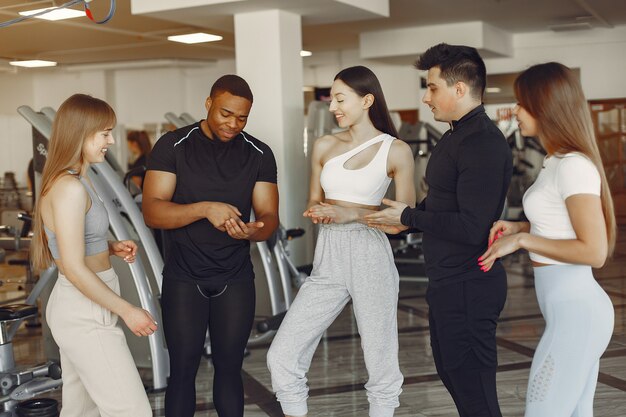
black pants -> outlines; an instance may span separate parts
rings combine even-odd
[[[496,335],[497,320],[506,300],[507,284],[505,271],[499,270],[478,279],[473,279],[436,288],[429,287],[427,295],[432,350],[437,372],[454,400],[460,417],[501,417],[496,388],[496,376],[497,358]]]
[[[255,308],[255,288],[253,279],[232,282],[225,288],[199,287],[192,283],[188,283],[165,278],[163,282],[162,299],[163,326],[170,359],[170,375],[165,397],[165,417],[190,417],[194,415],[196,402],[195,379],[203,351],[207,326],[209,330],[214,371],[213,392],[213,401],[219,417],[243,417],[243,387],[241,371],[245,348],[253,323]]]

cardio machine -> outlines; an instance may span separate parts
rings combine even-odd
[[[40,394],[60,387],[62,383],[61,376],[61,368],[57,362],[50,361],[32,366],[16,366],[14,356],[12,339],[23,321],[34,321],[38,315],[37,300],[42,291],[52,279],[51,271],[47,270],[41,273],[40,278],[33,286],[32,271],[29,260],[9,259],[7,263],[11,265],[21,265],[26,267],[26,279],[25,286],[29,292],[25,300],[18,304],[13,300],[5,301],[0,307],[0,417],[13,417],[17,409],[27,410],[57,410],[57,400],[41,398],[24,403],[19,402],[31,399]],[[12,232],[14,236],[2,237],[0,241],[3,248],[16,251],[28,249],[30,242],[30,238],[27,234],[32,219],[25,213],[19,213],[17,218],[23,222],[22,231],[2,227],[6,231]]]

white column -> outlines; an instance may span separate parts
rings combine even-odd
[[[281,223],[287,228],[300,227],[308,227],[302,216],[308,196],[308,182],[303,140],[304,126],[304,115],[301,46],[301,16],[281,9],[235,14],[236,71],[250,84],[254,97],[254,101],[248,123],[245,130],[271,147],[277,160]],[[304,262],[302,244],[296,244],[294,248],[297,262]]]

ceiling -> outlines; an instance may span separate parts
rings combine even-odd
[[[0,60],[39,59],[57,61],[60,65],[89,64],[124,61],[161,60],[209,61],[223,59],[234,59],[234,31],[232,15],[212,15],[208,18],[200,19],[182,11],[176,13],[176,20],[165,20],[167,16],[160,18],[131,14],[131,0],[118,0],[116,12],[112,20],[99,26],[86,18],[81,18],[52,22],[34,18],[0,29]],[[626,25],[626,0],[390,0],[390,17],[337,23],[318,24],[303,17],[303,48],[315,52],[359,47],[359,33],[366,31],[469,21],[482,21],[512,33],[546,31],[552,25],[583,23],[593,28]],[[0,23],[18,17],[18,11],[50,7],[54,3],[49,0],[0,0]],[[197,31],[205,31],[223,36],[223,41],[191,45],[180,44],[168,41],[166,36]],[[110,0],[93,0],[90,4],[96,18],[106,16]],[[66,0],[57,0],[58,5]]]

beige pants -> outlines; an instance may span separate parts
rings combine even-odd
[[[116,315],[87,298],[60,273],[50,297],[46,311],[46,317],[53,336],[60,349],[63,385],[61,417],[137,417],[152,416],[151,407]],[[96,274],[113,290],[119,295],[119,280],[113,268]]]

